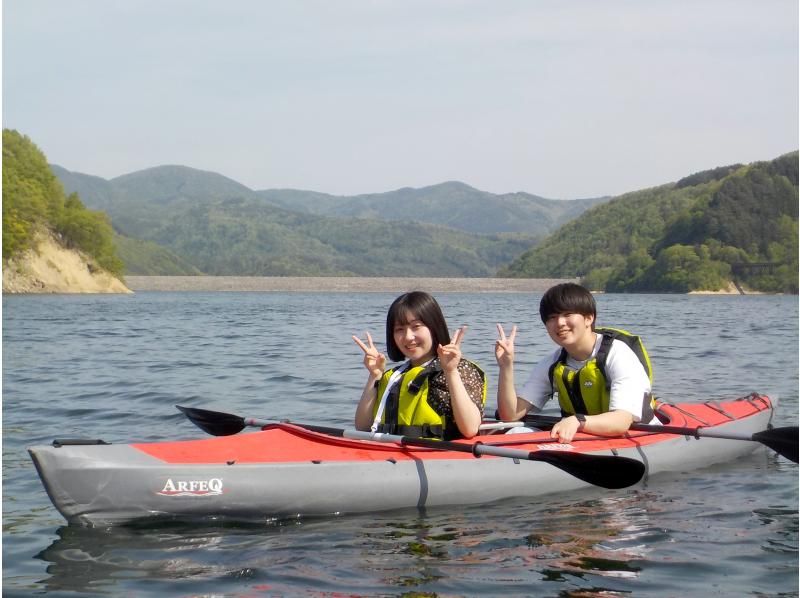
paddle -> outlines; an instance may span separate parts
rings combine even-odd
[[[379,433],[351,430],[304,424],[292,423],[307,430],[343,438],[391,443],[448,451],[466,452],[478,457],[485,455],[546,462],[585,482],[608,489],[620,489],[639,483],[645,472],[645,465],[638,460],[624,457],[586,454],[573,452],[548,450],[532,451],[487,445],[482,443],[468,444]],[[237,415],[176,405],[194,424],[211,435],[222,436],[235,434],[250,426],[260,428],[275,422],[243,418]]]
[[[745,441],[754,441],[763,444],[784,457],[796,463],[798,462],[798,426],[774,428],[761,431],[752,434],[744,433],[726,432],[702,427],[692,428],[664,425],[654,425],[635,423],[628,429],[636,431],[692,436],[699,438],[703,437]],[[534,415],[524,418],[524,423],[535,425],[551,425],[557,423],[562,418],[551,416]]]

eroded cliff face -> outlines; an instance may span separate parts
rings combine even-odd
[[[80,252],[63,247],[51,234],[40,234],[34,249],[3,263],[2,280],[3,293],[132,293],[122,281],[96,266]]]

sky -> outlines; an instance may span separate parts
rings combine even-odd
[[[571,199],[619,194],[671,182],[693,173],[723,165],[773,159],[798,147],[798,1],[792,0],[2,0],[2,123],[28,136],[52,162],[72,171],[109,178],[168,163],[220,173],[253,189],[292,188],[342,195],[374,193],[457,180],[491,193],[526,192],[549,198]]]

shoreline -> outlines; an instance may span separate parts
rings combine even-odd
[[[126,285],[133,291],[183,292],[188,291],[205,292],[216,291],[239,292],[404,292],[412,290],[422,290],[432,293],[455,292],[524,293],[536,293],[543,292],[555,284],[566,282],[577,282],[577,279],[520,279],[498,278],[434,278],[412,277],[274,277],[242,276],[137,276],[125,276]]]

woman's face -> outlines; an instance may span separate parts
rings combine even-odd
[[[393,339],[397,346],[404,356],[410,360],[414,366],[421,365],[433,357],[435,350],[431,333],[428,327],[412,313],[408,313],[404,319],[399,318],[395,323],[393,331]]]

